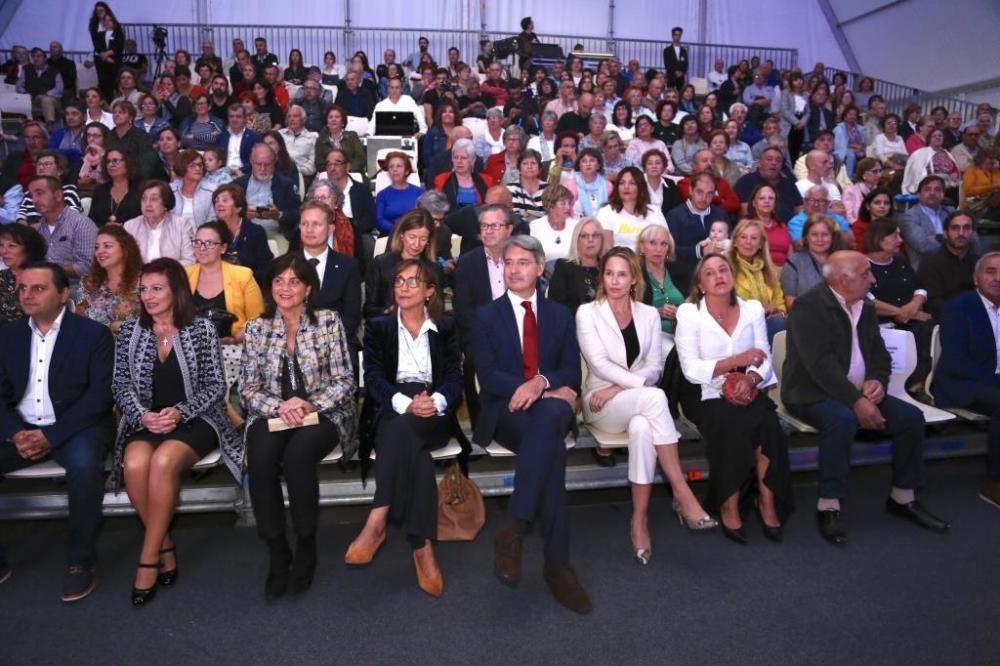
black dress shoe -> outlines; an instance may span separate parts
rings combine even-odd
[[[745,545],[749,542],[745,531],[743,527],[735,528],[735,529],[727,527],[724,523],[720,522],[723,535],[727,538],[741,545]]]
[[[155,595],[158,585],[154,583],[152,587],[143,589],[133,587],[131,593],[131,600],[132,606],[137,608],[146,605],[151,602]],[[159,562],[151,564],[141,563],[137,564],[139,568],[146,568],[159,569]]]
[[[162,571],[158,574],[157,583],[159,586],[166,587],[172,587],[176,582],[179,575],[179,567],[175,564],[175,567],[169,571]],[[175,562],[176,562],[176,546],[170,546],[172,547],[160,550],[160,554],[175,553]]]
[[[817,510],[816,515],[818,528],[822,537],[832,544],[837,545],[847,545],[848,537],[840,525],[840,510],[831,510],[821,511]]]
[[[611,451],[606,454],[602,454],[598,452],[597,448],[592,448],[592,455],[597,465],[608,468],[615,467],[617,463],[614,451]]]
[[[510,587],[517,587],[521,574],[523,537],[514,526],[507,526],[497,531],[494,541],[495,558],[494,563],[494,573],[501,582]]]
[[[294,595],[301,594],[311,587],[313,580],[317,562],[317,551],[315,537],[300,537],[297,541],[295,556],[291,569],[288,587],[289,594]]]
[[[886,510],[891,515],[907,518],[918,525],[926,529],[940,533],[945,533],[950,529],[950,525],[943,520],[935,516],[923,507],[919,501],[914,501],[909,503],[903,504],[897,502],[890,497],[886,502]]]
[[[285,537],[282,536],[267,540],[270,556],[269,568],[265,583],[265,599],[270,602],[284,596],[288,592],[290,568],[292,560],[292,554]]]

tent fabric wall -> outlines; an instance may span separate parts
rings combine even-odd
[[[810,66],[817,58],[837,67],[845,64],[816,1],[760,0],[749,4],[740,0],[669,0],[615,0],[614,33],[617,39],[668,40],[671,26],[683,25],[687,41],[699,41],[699,8],[707,7],[705,42],[799,48],[801,66]],[[608,32],[609,0],[566,0],[545,4],[534,0],[452,0],[448,2],[426,3],[420,12],[412,11],[415,4],[391,0],[349,0],[353,27],[454,30],[479,35],[484,14],[488,32],[495,35],[517,34],[521,17],[532,15],[538,32],[605,38]],[[342,26],[345,18],[345,0],[285,0],[277,13],[274,3],[236,3],[220,0],[183,0],[167,3],[111,2],[123,23],[194,23],[203,2],[209,24]],[[86,26],[93,3],[89,0],[35,0],[24,3],[0,39],[0,48],[8,48],[15,43],[47,45],[54,36],[59,36],[67,50],[90,50]],[[226,53],[229,44],[216,44],[216,49]],[[972,0],[988,4],[992,0]]]

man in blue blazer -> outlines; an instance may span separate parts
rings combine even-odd
[[[39,262],[26,265],[19,276],[20,304],[27,317],[0,328],[0,418],[0,476],[50,458],[65,468],[69,503],[68,568],[63,585],[62,599],[68,603],[86,597],[94,588],[94,568],[103,497],[105,452],[113,437],[111,381],[114,359],[114,342],[110,331],[104,326],[66,310],[70,282],[59,264]],[[11,574],[4,555],[0,550],[0,582]]]
[[[251,153],[253,146],[261,141],[261,136],[256,132],[246,127],[246,111],[240,103],[233,103],[228,107],[227,116],[228,122],[226,131],[221,132],[215,144],[227,151],[227,162],[226,167],[231,170],[235,167],[239,169],[242,174],[248,174],[251,170]],[[238,144],[239,165],[235,164],[229,157],[231,149],[237,149]]]
[[[982,499],[1000,509],[1000,365],[998,361],[998,347],[1000,338],[1000,252],[989,252],[976,262],[974,274],[975,290],[956,297],[947,305],[940,320],[941,356],[934,375],[932,387],[936,406],[968,408],[991,416],[987,460],[988,479],[979,494]]]
[[[483,245],[462,254],[458,259],[454,276],[455,282],[453,306],[459,332],[459,339],[464,356],[463,375],[466,401],[472,425],[476,424],[479,415],[480,405],[475,385],[475,366],[473,360],[473,326],[476,309],[497,299],[507,291],[503,278],[503,244],[512,233],[515,217],[507,208],[499,204],[487,204],[480,207],[478,224]]]
[[[544,539],[544,579],[557,602],[582,615],[591,611],[591,603],[570,565],[568,512],[565,494],[565,437],[575,426],[575,402],[581,382],[580,355],[572,315],[564,306],[545,300],[537,288],[537,281],[544,271],[545,257],[539,240],[524,235],[510,237],[503,244],[505,295],[475,311],[473,343],[475,363],[480,383],[481,414],[474,428],[474,441],[486,447],[493,440],[517,453],[515,487],[508,507],[509,522],[496,532],[494,572],[502,582],[514,587],[520,580],[522,542],[529,523],[539,522]]]
[[[297,190],[298,185],[282,174],[275,172],[275,164],[277,157],[272,149],[266,143],[257,143],[251,150],[251,172],[234,180],[233,184],[240,186],[245,190],[248,207],[246,216],[265,227],[276,224],[282,233],[293,247],[298,241],[298,227],[301,198]]]

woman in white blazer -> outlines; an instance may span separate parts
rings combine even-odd
[[[674,508],[681,522],[690,529],[699,531],[716,527],[717,523],[708,516],[688,486],[681,468],[676,445],[679,439],[664,392],[657,385],[663,368],[661,323],[657,310],[641,302],[644,283],[638,258],[631,249],[616,246],[602,260],[595,301],[580,306],[576,315],[577,332],[580,348],[589,369],[583,392],[583,408],[586,421],[597,429],[617,433],[628,432],[629,470],[633,503],[631,530],[633,553],[642,564],[647,564],[652,553],[648,529],[648,509],[657,462],[661,465],[672,488],[675,499]]]
[[[705,442],[710,474],[707,508],[720,513],[723,535],[741,544],[748,542],[742,526],[741,500],[746,491],[756,485],[758,511],[765,536],[775,542],[782,539],[781,525],[792,509],[793,499],[786,439],[777,418],[775,405],[762,390],[776,383],[772,368],[763,306],[756,300],[744,301],[736,296],[732,266],[722,255],[711,254],[699,261],[692,279],[693,289],[688,301],[678,308],[675,345],[683,373],[687,380],[701,386],[702,401],[697,424]],[[731,373],[734,387],[731,395],[739,404],[724,397],[724,384]]]

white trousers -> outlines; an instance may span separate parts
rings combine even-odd
[[[589,393],[584,400],[584,411],[587,422],[601,430],[612,433],[628,432],[629,465],[628,476],[631,483],[647,485],[653,483],[657,466],[656,446],[676,445],[680,438],[669,410],[667,397],[659,387],[643,387],[621,391],[598,412],[590,412],[588,405]]]

